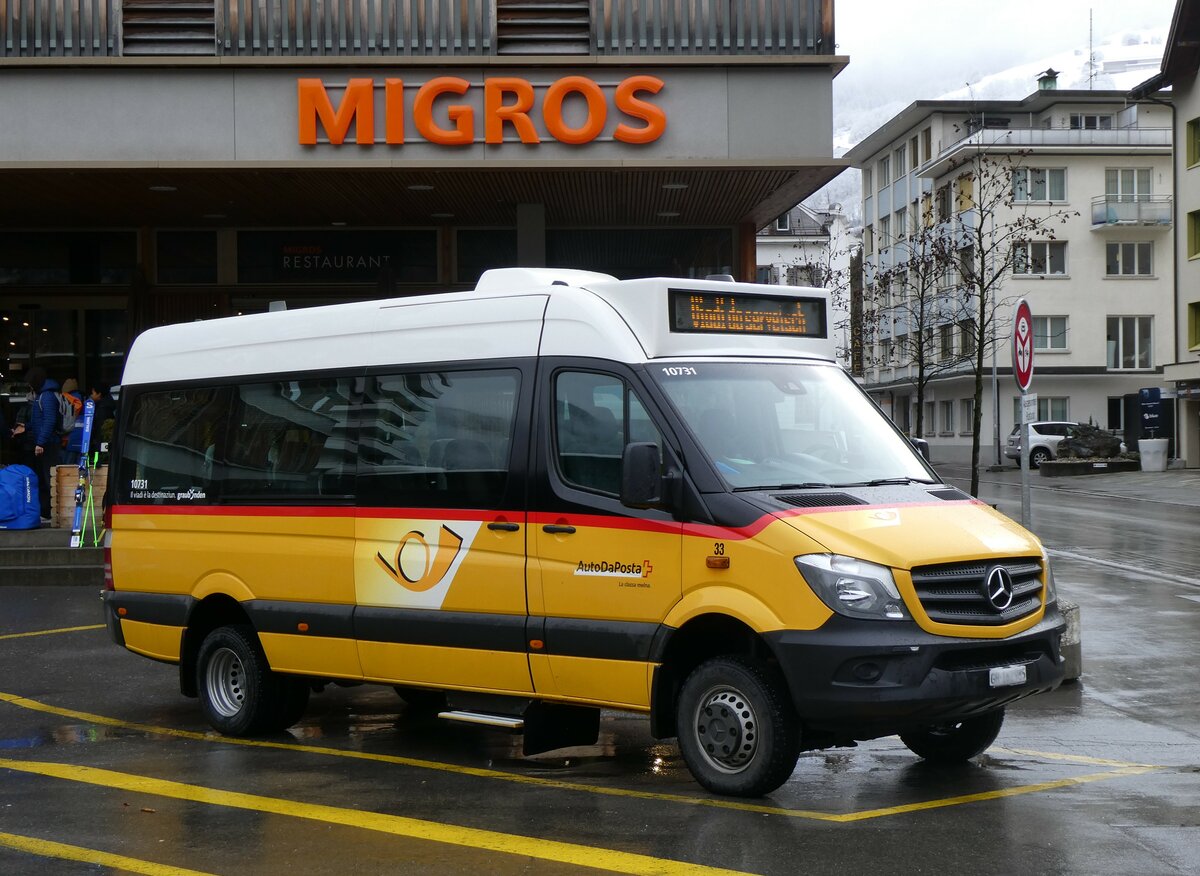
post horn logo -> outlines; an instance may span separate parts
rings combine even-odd
[[[413,592],[426,592],[442,581],[459,553],[463,542],[463,538],[443,524],[436,552],[432,551],[422,532],[414,530],[407,533],[400,541],[392,564],[379,551],[376,555],[376,561],[397,584]],[[405,567],[403,559],[406,549],[410,554],[414,551],[423,552],[423,557],[416,563],[422,571],[417,577],[411,577]]]

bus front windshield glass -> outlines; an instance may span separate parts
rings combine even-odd
[[[795,363],[695,362],[650,365],[651,371],[730,487],[743,490],[936,482],[915,451],[843,371],[834,365]]]

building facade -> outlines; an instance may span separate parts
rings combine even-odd
[[[1141,100],[1165,87],[1170,87],[1174,116],[1174,187],[1179,219],[1174,232],[1176,330],[1164,366],[1165,391],[1177,399],[1176,411],[1178,454],[1193,466],[1200,465],[1200,83],[1197,76],[1200,60],[1196,47],[1200,42],[1200,3],[1195,0],[1178,0],[1159,74],[1136,88],[1130,97]]]
[[[549,5],[490,0],[341,0],[299,5],[267,0],[153,6],[118,0],[0,0],[0,277],[0,401],[25,394],[21,376],[35,361],[57,378],[115,384],[130,339],[149,325],[262,310],[278,299],[290,306],[466,288],[488,267],[557,265],[604,271],[620,276],[729,274],[751,281],[756,274],[755,232],[836,175],[847,163],[832,157],[832,79],[847,61],[833,53],[833,0],[782,0],[764,7],[749,0],[714,0],[648,5],[618,0],[575,0]]]
[[[1089,422],[1122,433],[1130,400],[1143,387],[1160,387],[1175,330],[1173,224],[1170,107],[1159,99],[1132,103],[1124,93],[1057,90],[1050,70],[1036,93],[1020,101],[919,101],[847,153],[863,177],[865,323],[863,380],[872,394],[904,430],[923,432],[940,458],[969,458],[974,422],[974,373],[968,362],[982,345],[985,355],[981,421],[981,463],[1002,462],[1001,446],[1019,418],[1019,391],[1011,375],[1011,318],[1017,299],[1026,298],[1034,316],[1035,375],[1030,391],[1038,396],[1037,418]],[[932,261],[920,257],[931,246],[939,252],[928,305],[914,304],[914,275]],[[979,306],[968,275],[987,278],[991,269],[997,281],[982,333],[975,329]],[[917,410],[918,357],[930,372],[921,411]]]

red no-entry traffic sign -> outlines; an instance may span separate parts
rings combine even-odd
[[[1019,389],[1024,393],[1029,387],[1032,381],[1034,357],[1034,342],[1031,310],[1025,300],[1021,298],[1016,307],[1013,323],[1012,340],[1012,359],[1014,375]]]

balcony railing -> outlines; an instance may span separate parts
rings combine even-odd
[[[1170,227],[1173,222],[1173,200],[1171,195],[1105,195],[1092,198],[1091,206],[1091,222],[1093,230],[1115,226],[1147,226]]]
[[[250,56],[383,55],[681,55],[809,55],[834,53],[832,0],[437,0],[0,0],[0,58],[105,56],[246,55]]]

